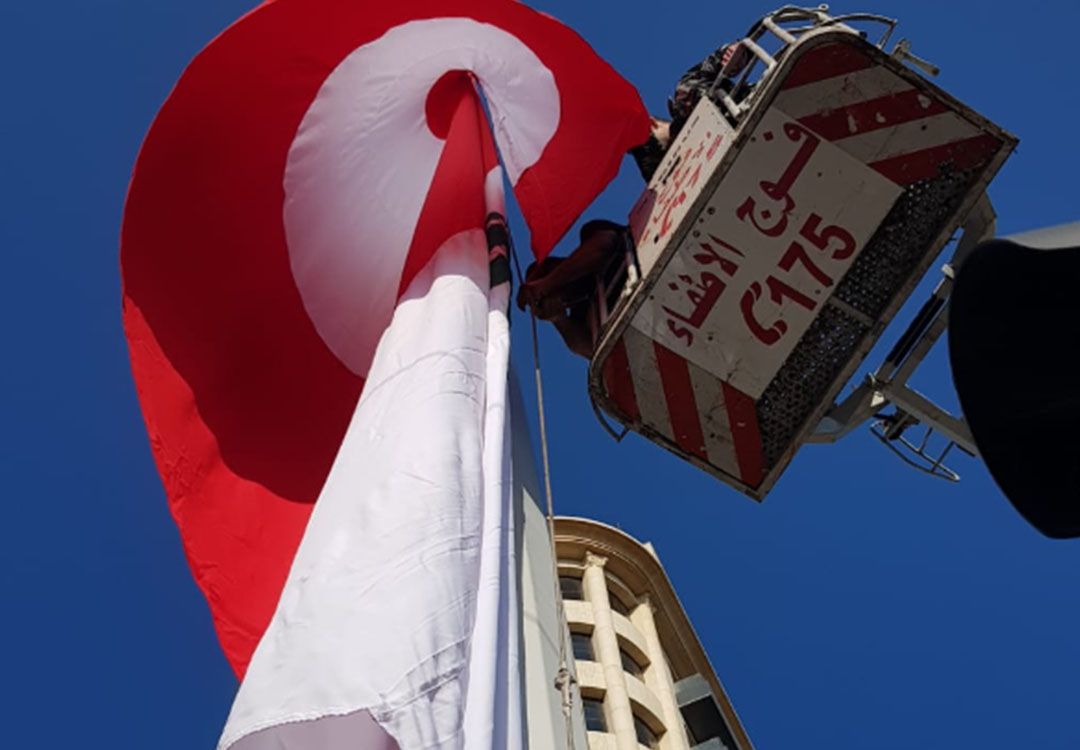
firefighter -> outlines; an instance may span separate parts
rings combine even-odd
[[[675,90],[667,103],[670,120],[652,118],[652,131],[648,140],[631,151],[644,180],[650,181],[664,154],[687,120],[702,96],[716,97],[721,93],[730,93],[739,101],[748,91],[735,91],[735,77],[745,69],[752,59],[752,53],[739,41],[721,46],[699,63],[685,72],[676,85]],[[749,35],[756,32],[756,25]]]
[[[567,347],[574,353],[586,358],[592,357],[594,343],[589,323],[589,313],[596,291],[598,278],[624,253],[629,241],[629,230],[627,226],[604,220],[591,220],[581,228],[579,245],[567,258],[550,256],[529,266],[517,297],[519,309],[530,307],[536,317],[554,324]]]
[[[571,352],[591,359],[594,343],[589,323],[589,314],[597,287],[597,279],[631,243],[628,227],[606,220],[592,220],[582,227],[579,246],[567,257],[549,257],[530,266],[516,299],[519,309],[530,307],[537,318],[553,323]],[[650,138],[631,152],[646,183],[650,180],[669,146],[683,126],[702,96],[715,96],[718,91],[726,91],[738,98],[747,92],[733,92],[735,78],[750,62],[753,54],[740,42],[723,45],[683,74],[667,104],[670,120],[653,117]]]

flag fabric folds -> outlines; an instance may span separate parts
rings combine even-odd
[[[352,0],[276,0],[262,4],[223,33],[190,64],[151,127],[135,166],[121,237],[124,319],[135,380],[154,454],[193,574],[209,602],[222,649],[243,681],[221,747],[328,747],[335,736],[369,738],[366,747],[516,747],[521,722],[509,685],[517,670],[511,520],[508,510],[505,398],[508,342],[505,283],[490,289],[483,219],[501,200],[502,168],[513,186],[538,256],[543,257],[615,173],[624,151],[647,138],[649,119],[634,89],[559,22],[510,0],[414,0],[374,6]]]
[[[507,280],[491,287],[485,215],[502,212],[501,179],[478,100],[467,77],[454,74],[447,82],[444,105],[455,102],[444,151],[420,221],[448,215],[471,220],[471,226],[447,236],[409,284],[377,349],[363,393],[298,550],[275,613],[246,674],[219,747],[246,750],[280,748],[282,732],[322,731],[323,719],[365,712],[404,748],[520,747],[519,703],[509,683],[518,635],[501,614],[516,609],[508,599],[515,584],[509,460],[506,444],[509,340]],[[347,735],[336,741],[297,747],[355,747]]]
[[[499,151],[540,255],[545,254],[616,171],[624,150],[648,136],[648,118],[636,92],[569,29],[519,3],[472,0],[372,4],[346,0],[279,0],[261,5],[220,35],[191,63],[156,117],[136,162],[122,229],[124,321],[135,379],[154,454],[194,577],[209,602],[223,650],[241,676],[273,612],[305,525],[349,424],[379,337],[391,319],[398,294],[438,244],[417,224],[443,148],[446,122],[427,117],[441,96],[435,85],[449,70],[467,70],[477,78],[487,102]]]

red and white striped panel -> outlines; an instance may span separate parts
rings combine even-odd
[[[941,165],[948,162],[956,169],[965,170],[985,163],[1004,145],[1000,140],[953,111],[951,107],[890,70],[875,64],[871,58],[852,45],[838,42],[814,47],[801,57],[787,76],[773,105],[786,114],[901,186],[937,176]]]
[[[603,381],[609,398],[628,421],[646,425],[682,451],[707,463],[751,487],[757,487],[765,476],[765,469],[755,405],[751,398],[629,326],[604,364]]]
[[[901,187],[938,176],[945,163],[958,171],[986,165],[1006,144],[938,97],[931,88],[923,89],[878,63],[851,43],[833,42],[810,49],[795,62],[772,105]],[[647,426],[672,448],[706,463],[752,488],[759,487],[770,467],[765,466],[755,400],[629,326],[603,366],[603,383],[609,399],[626,424]]]

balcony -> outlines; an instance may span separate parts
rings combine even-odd
[[[692,745],[693,750],[739,750],[708,682],[699,674],[695,674],[681,680],[675,684],[676,702],[691,737],[697,744]]]

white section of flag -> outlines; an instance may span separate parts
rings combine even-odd
[[[485,496],[480,569],[477,597],[477,612],[470,655],[468,692],[466,697],[464,724],[466,747],[517,750],[523,745],[521,670],[519,647],[519,600],[512,484],[512,453],[509,390],[509,322],[506,312],[509,308],[510,283],[503,283],[490,290],[487,337],[488,389],[484,433]],[[495,168],[486,176],[485,201],[489,212],[506,215],[501,169]]]
[[[490,291],[487,246],[482,228],[453,236],[411,284],[380,342],[362,396],[297,553],[276,612],[255,653],[218,746],[223,750],[246,736],[280,726],[367,711],[405,750],[424,748],[520,748],[520,671],[517,667],[516,568],[510,474],[507,402],[509,339],[506,311],[508,284]]]
[[[288,154],[284,183],[287,198],[283,216],[292,271],[308,314],[325,343],[351,371],[366,378],[375,344],[392,313],[410,242],[444,147],[443,138],[432,134],[424,109],[432,87],[449,70],[473,71],[482,84],[491,111],[494,134],[512,184],[541,157],[560,124],[560,95],[552,73],[524,42],[503,29],[467,18],[436,18],[407,22],[351,52],[328,76],[304,116]]]

